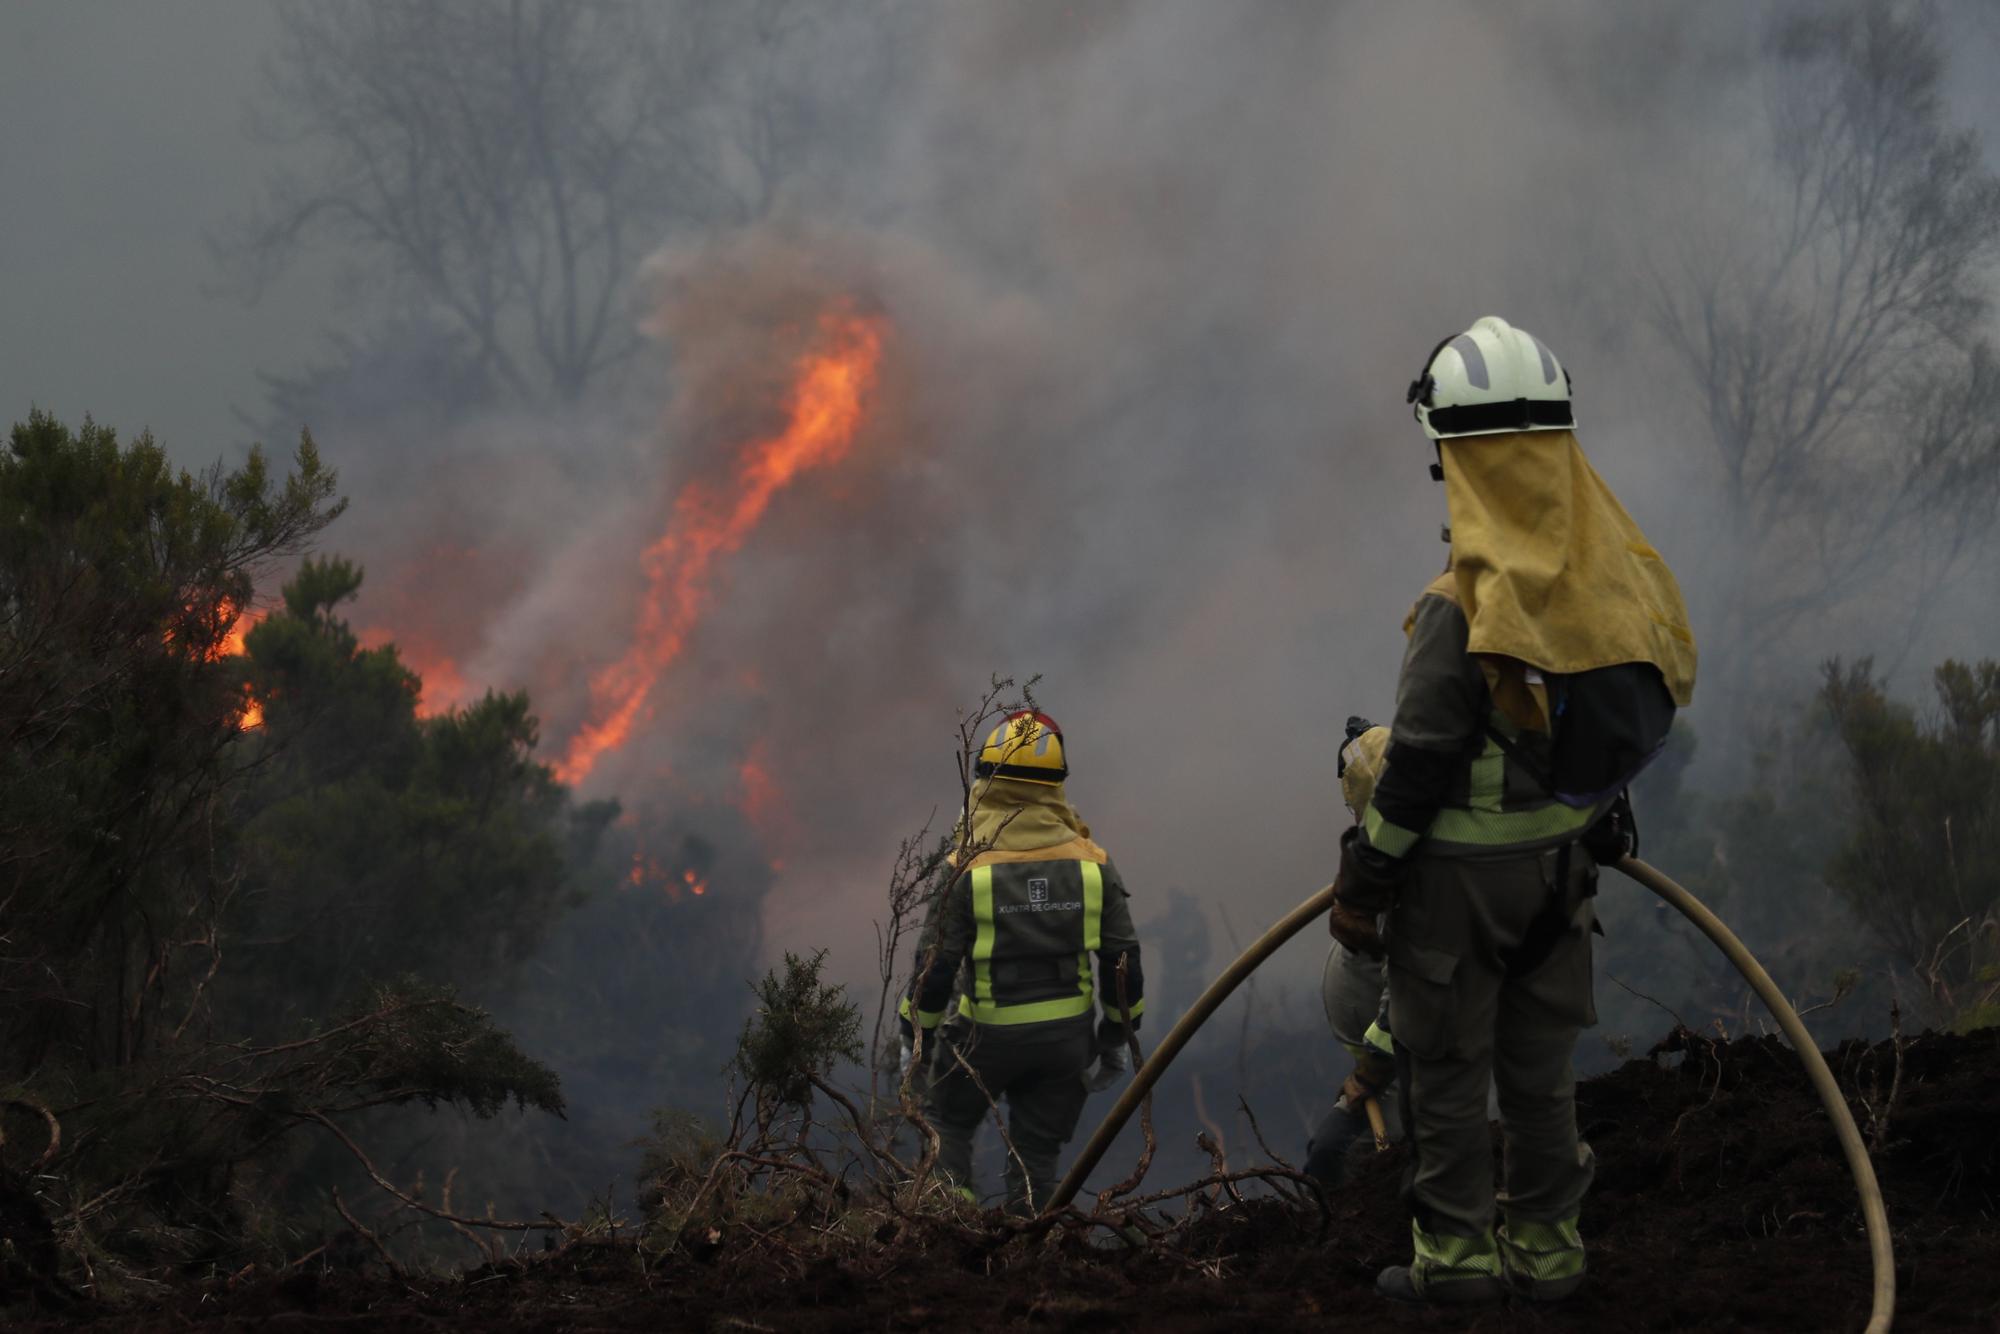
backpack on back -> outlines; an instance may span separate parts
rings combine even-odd
[[[1676,707],[1658,667],[1639,661],[1572,674],[1545,676],[1553,728],[1549,765],[1538,765],[1515,743],[1494,730],[1490,735],[1561,803],[1580,810],[1598,807],[1621,791],[1664,749]]]

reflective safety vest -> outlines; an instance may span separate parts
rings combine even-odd
[[[1497,704],[1480,661],[1467,651],[1468,624],[1446,580],[1440,579],[1420,600],[1411,618],[1388,753],[1362,823],[1370,845],[1393,857],[1406,856],[1421,843],[1424,854],[1450,857],[1536,851],[1579,838],[1609,808],[1575,808],[1558,801],[1548,789],[1549,738],[1545,732],[1523,730]]]
[[[1124,886],[1113,865],[1087,858],[1041,859],[1040,851],[984,853],[951,884],[938,918],[935,942],[920,949],[914,1006],[906,997],[902,1014],[929,1029],[945,1017],[961,965],[968,965],[969,988],[956,996],[956,1009],[976,1024],[1010,1028],[1084,1018],[1101,1000],[1107,1017],[1119,1017],[1119,962],[1123,959],[1126,1015],[1136,1020],[1144,1008],[1139,949]]]
[[[1364,823],[1371,844],[1393,856],[1405,856],[1422,836],[1426,853],[1443,856],[1464,856],[1540,849],[1577,838],[1603,814],[1602,809],[1574,808],[1559,802],[1489,734],[1482,749],[1466,766],[1426,830],[1420,832],[1400,827],[1371,804]],[[1489,725],[1508,734],[1511,741],[1520,735],[1506,717],[1495,710]]]

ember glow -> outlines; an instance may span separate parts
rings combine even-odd
[[[245,655],[247,633],[263,618],[264,613],[253,608],[240,607],[232,600],[225,598],[219,600],[210,607],[200,607],[192,603],[186,607],[189,615],[207,623],[202,629],[220,630],[220,637],[200,651],[203,662],[219,662],[226,658]],[[171,646],[181,639],[171,624],[162,634],[162,642]],[[198,638],[205,640],[210,636],[205,634]]]
[[[246,642],[247,633],[263,618],[264,613],[252,608],[247,608],[234,615],[232,623],[221,644],[218,656],[242,656],[247,653]],[[262,726],[264,719],[263,706],[246,684],[243,689],[244,705],[236,721],[240,730],[249,730]]]
[[[213,625],[225,628],[220,638],[202,653],[206,662],[220,662],[226,658],[243,656],[247,652],[246,635],[263,617],[264,613],[252,608],[240,608],[231,601],[225,600],[215,605]],[[262,705],[246,684],[243,688],[243,704],[235,719],[240,730],[248,730],[261,726],[264,720]],[[175,637],[170,628],[165,637],[169,644],[174,643]]]
[[[678,902],[684,893],[700,898],[709,890],[706,875],[692,867],[683,867],[678,872],[670,871],[660,859],[649,856],[642,847],[634,852],[626,879],[627,885],[636,890],[652,888],[664,893],[669,900]]]
[[[880,322],[844,311],[822,318],[815,343],[797,366],[783,431],[741,447],[728,486],[689,483],[676,498],[666,530],[645,552],[646,593],[632,645],[624,655],[592,677],[589,719],[571,740],[555,773],[572,786],[585,780],[605,753],[623,746],[642,717],[656,682],[680,655],[707,602],[717,559],[738,549],[758,523],[773,497],[806,471],[839,463],[849,453],[877,372],[883,338]]]
[[[769,770],[767,761],[768,747],[761,738],[752,744],[749,754],[740,763],[738,773],[744,814],[754,823],[763,824],[781,813],[782,795]]]
[[[383,626],[371,626],[357,633],[357,640],[364,648],[375,649],[394,645],[400,662],[418,677],[419,685],[416,713],[420,717],[433,717],[471,702],[472,691],[454,659],[436,648],[423,633],[396,633]]]
[[[233,616],[232,624],[225,635],[217,657],[242,656],[247,653],[246,642],[247,633],[263,618],[263,613],[253,609],[247,609]]]

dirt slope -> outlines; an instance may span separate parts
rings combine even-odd
[[[277,1280],[193,1283],[152,1307],[73,1313],[60,1327],[175,1329],[256,1325],[276,1330],[480,1328],[522,1330],[901,1330],[963,1328],[1196,1330],[1238,1325],[1334,1329],[1617,1330],[1860,1330],[1869,1296],[1868,1253],[1849,1178],[1826,1120],[1790,1051],[1771,1038],[1715,1045],[1694,1038],[1654,1059],[1637,1060],[1580,1088],[1579,1111],[1600,1166],[1583,1218],[1593,1277],[1583,1293],[1560,1308],[1435,1312],[1392,1309],[1371,1295],[1374,1270],[1408,1257],[1396,1151],[1371,1159],[1337,1201],[1327,1233],[1268,1200],[1213,1211],[1193,1229],[1189,1265],[1154,1256],[1109,1257],[1074,1247],[1037,1268],[988,1274],[989,1263],[970,1253],[897,1253],[895,1238],[855,1256],[774,1268],[737,1237],[701,1261],[677,1253],[644,1269],[630,1250],[571,1254],[534,1267],[399,1284],[354,1273],[295,1273]],[[2000,1329],[2000,1029],[1965,1037],[1925,1036],[1909,1043],[1891,1123],[1877,1160],[1898,1245],[1899,1330]],[[1828,1054],[1845,1088],[1879,1106],[1892,1079],[1892,1049],[1852,1044]]]

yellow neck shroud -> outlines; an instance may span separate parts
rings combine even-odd
[[[975,803],[971,812],[973,844],[987,849],[972,859],[971,865],[1005,861],[1081,859],[1105,863],[1108,854],[1090,839],[1090,830],[1067,800],[1063,787],[998,777],[974,781]]]
[[[1647,661],[1659,669],[1677,706],[1686,707],[1692,699],[1698,657],[1684,602],[1672,572],[1584,455],[1572,431],[1541,431],[1443,440],[1441,450],[1451,528],[1451,582],[1470,626],[1469,651],[1487,658],[1510,659],[1543,672],[1569,674],[1626,663]]]

